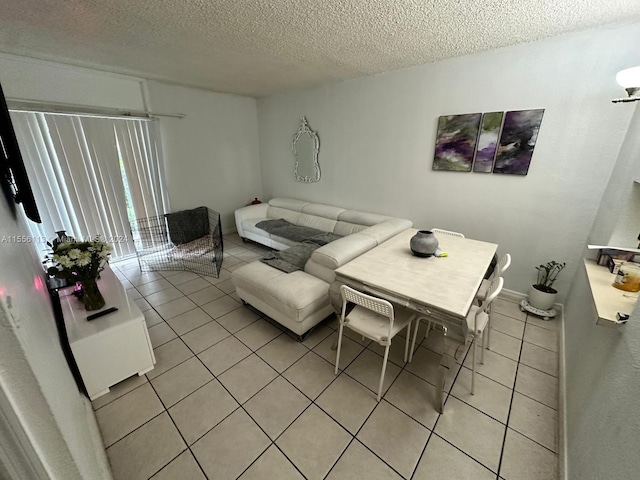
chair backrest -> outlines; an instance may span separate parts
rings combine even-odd
[[[502,289],[504,284],[504,279],[501,277],[497,277],[499,278],[494,279],[491,284],[487,293],[485,301],[482,304],[481,310],[486,312],[493,300],[498,296]]]
[[[340,290],[343,301],[342,316],[342,321],[345,318],[347,302],[351,302],[384,316],[388,317],[390,321],[390,330],[393,325],[394,317],[394,312],[392,304],[387,301],[358,291],[346,285],[341,285]]]
[[[494,270],[492,277],[494,279],[502,276],[503,273],[509,268],[511,261],[511,256],[507,253],[501,257]]]
[[[480,308],[477,309],[474,319],[474,323],[473,327],[476,332],[478,331],[478,325],[483,324],[482,330],[487,325],[490,313],[489,308],[494,299],[498,296],[503,287],[504,281],[502,277],[498,277],[497,279],[493,280],[490,286],[485,300],[482,304]]]
[[[465,235],[461,233],[457,232],[450,231],[437,228],[432,228],[431,230],[436,237],[438,234],[443,235],[447,235],[460,238],[465,238]]]

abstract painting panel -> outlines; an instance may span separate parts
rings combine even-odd
[[[491,112],[483,114],[473,167],[473,172],[492,173],[502,123],[504,112]]]
[[[481,113],[472,114],[452,115],[439,117],[434,159],[433,164],[433,170],[442,170],[467,172],[471,171],[481,117]]]
[[[505,116],[502,132],[494,166],[493,173],[497,173],[527,175],[541,123],[544,111],[544,109],[536,109],[534,110],[508,111]]]

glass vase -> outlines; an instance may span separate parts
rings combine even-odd
[[[88,311],[97,310],[101,308],[105,305],[105,301],[98,287],[97,280],[95,277],[80,280],[82,287],[82,299],[86,310]]]

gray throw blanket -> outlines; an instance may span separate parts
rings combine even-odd
[[[262,262],[286,273],[290,273],[299,270],[303,270],[307,261],[315,249],[320,248],[318,244],[306,242],[300,245],[293,246],[281,251],[274,251],[269,253],[261,259]]]
[[[169,233],[172,242],[177,245],[187,243],[202,237],[209,233],[208,208],[203,206],[194,209],[181,211],[173,213],[165,214]]]
[[[264,230],[271,234],[276,235],[294,241],[303,243],[288,248],[284,250],[271,252],[261,259],[262,262],[286,273],[303,270],[307,261],[315,249],[341,237],[331,232],[326,232],[316,229],[308,227],[295,225],[283,219],[275,219],[273,220],[265,220],[257,223],[256,227]]]
[[[307,239],[316,235],[326,233],[320,230],[304,226],[295,225],[283,219],[275,219],[273,220],[265,220],[257,223],[256,227],[264,230],[271,234],[297,242],[302,242]]]

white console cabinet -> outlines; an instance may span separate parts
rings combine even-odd
[[[144,317],[137,305],[129,298],[123,286],[108,265],[101,273],[101,277],[98,281],[99,288],[106,302],[104,307],[99,310],[87,312],[82,302],[72,295],[73,288],[64,289],[59,291],[62,313],[70,347],[89,396],[93,400],[109,392],[111,386],[135,374],[142,375],[154,368],[155,358]],[[116,306],[118,310],[92,320],[88,322],[87,316],[104,310]]]

